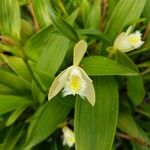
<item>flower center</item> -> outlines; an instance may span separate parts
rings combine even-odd
[[[130,43],[134,45],[135,44],[139,42],[139,38],[137,37],[130,37],[128,40]]]
[[[70,79],[70,84],[69,84],[71,91],[75,92],[74,93],[80,89],[81,85],[81,78],[80,77],[76,75],[72,75]]]

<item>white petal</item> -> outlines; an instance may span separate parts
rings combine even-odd
[[[114,43],[114,48],[119,50],[123,52],[125,52],[129,50],[134,49],[134,47],[132,47],[132,45],[128,42],[127,37],[126,37],[124,32],[120,34],[116,39]]]
[[[53,98],[65,85],[67,80],[68,80],[71,67],[70,67],[66,69],[59,74],[54,80],[49,90],[48,99],[49,100]]]
[[[133,30],[133,26],[129,26],[126,32],[125,31],[125,36],[128,36],[131,32]]]
[[[62,128],[63,134],[63,144],[65,145],[69,145],[67,146],[72,147],[75,143],[75,135],[73,131],[69,128],[66,126]]]
[[[81,40],[75,45],[74,50],[73,63],[73,65],[78,66],[84,55],[87,49],[87,45],[86,41],[82,40]]]
[[[84,94],[87,99],[92,106],[94,106],[95,102],[95,91],[92,81],[88,76],[83,69],[79,67],[80,70],[82,74],[83,79],[86,83],[86,89]]]

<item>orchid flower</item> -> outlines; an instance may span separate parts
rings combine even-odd
[[[69,128],[66,126],[62,128],[63,136],[63,145],[69,145],[67,146],[72,147],[75,143],[75,135],[73,131]]]
[[[76,94],[80,95],[82,99],[87,98],[87,99],[94,107],[95,101],[95,92],[94,87],[92,81],[81,67],[79,67],[79,64],[83,57],[87,49],[87,45],[86,41],[82,40],[76,44],[74,48],[73,61],[73,65],[69,67],[63,71],[56,77],[51,86],[49,91],[48,98],[50,100],[57,94],[62,90],[63,96],[72,95],[76,95]]]
[[[140,31],[136,31],[133,33],[131,33],[132,27],[131,25],[127,30],[127,31],[120,34],[115,40],[113,48],[116,50],[116,49],[122,51],[122,52],[126,52],[131,51],[140,47],[143,45],[144,41],[141,40],[142,33],[141,35]]]

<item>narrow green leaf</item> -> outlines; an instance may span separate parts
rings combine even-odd
[[[128,95],[134,105],[136,106],[143,102],[145,96],[145,92],[143,79],[142,76],[138,75],[139,76],[129,77],[127,79],[127,89]],[[128,56],[124,54],[119,51],[117,51],[116,56],[117,61],[121,64],[137,72],[139,72],[138,68],[137,67],[134,63]]]
[[[51,134],[52,134],[59,124],[64,120],[70,110],[71,109],[73,100],[71,99],[66,99],[66,100],[59,97],[55,97],[52,101],[49,102],[44,105],[41,111],[39,111],[36,122],[36,124],[34,119],[34,129],[33,126],[31,131],[30,129],[30,135],[27,140],[24,150],[26,150],[32,147],[42,141],[46,138]]]
[[[110,43],[110,41],[107,36],[108,35],[106,35],[102,32],[98,31],[100,30],[86,29],[81,29],[83,30],[78,30],[78,33],[82,35],[85,35],[96,38],[98,40],[100,40],[104,42]]]
[[[145,17],[149,20],[147,21],[150,21],[150,12],[149,14],[150,6],[150,1],[148,0],[147,1],[144,8],[143,12],[144,16]]]
[[[134,139],[132,140],[135,140],[136,142],[136,140],[140,142],[140,140],[143,144],[147,145],[145,144],[150,144],[150,140],[148,138],[146,134],[136,123],[131,115],[132,114],[130,114],[126,111],[121,110],[123,111],[119,112],[118,125],[118,126],[122,131],[126,133]],[[149,150],[149,148],[145,146],[139,145],[141,150]]]
[[[54,75],[56,73],[65,57],[69,44],[69,40],[63,36],[55,35],[51,35],[51,36],[47,44],[48,48],[44,47],[46,48],[43,47],[43,52],[39,60],[37,65],[37,69],[41,69],[40,70],[50,74],[50,75]]]
[[[81,12],[82,16],[81,14],[82,20],[82,22],[85,27],[86,25],[87,19],[88,15],[87,17],[89,10],[90,12],[90,2],[87,0],[81,0],[80,5]]]
[[[108,6],[109,4],[108,13],[109,14],[111,15],[116,6],[118,2],[118,0],[108,0]]]
[[[43,88],[44,86],[44,90],[47,91],[47,94],[46,94],[42,92],[41,91],[39,87],[37,86],[35,82],[33,82],[33,91],[32,89],[34,99],[40,102],[40,103],[44,103],[42,102],[46,99],[44,98],[47,97],[48,93],[48,91],[52,82],[54,78],[55,77],[50,76],[49,74],[42,71],[39,71],[37,68],[35,71],[37,78],[38,76],[38,80],[40,84],[40,86],[41,84]]]
[[[0,83],[0,94],[13,94],[17,95],[18,91],[15,90],[15,89]]]
[[[65,37],[66,35],[66,37],[74,42],[78,42],[79,40],[78,34],[77,33],[71,25],[61,17],[56,14],[56,12],[52,9],[54,8],[50,7],[50,15],[51,19],[53,22],[53,23],[58,30],[64,34]]]
[[[112,41],[117,35],[118,34],[119,34],[124,27],[125,26],[130,22],[139,18],[143,10],[144,6],[146,2],[146,0],[120,0],[114,10],[107,24],[105,32]]]
[[[48,44],[50,39],[51,39],[52,31],[53,33],[53,27],[51,26],[49,26],[45,28],[44,29],[37,33],[26,42],[25,46],[24,50],[25,49],[26,54],[28,57],[29,58],[35,61],[38,61],[39,57],[40,59],[41,54],[44,50],[48,49],[48,48],[50,44]]]
[[[115,80],[111,77],[99,77],[93,80],[95,86],[96,96],[96,102],[94,107],[91,106],[88,102],[78,98],[76,102],[75,113],[75,129],[76,145],[76,149],[79,150],[92,150],[90,149],[97,150],[101,150],[99,149],[106,150],[111,150],[112,145],[115,134],[118,112],[118,97],[117,86]]]
[[[23,105],[23,106],[19,108],[10,115],[6,123],[6,126],[9,126],[13,124],[18,118],[27,107],[31,105],[32,104],[26,104],[28,105]]]
[[[33,35],[35,31],[34,32],[34,28],[30,22],[24,19],[21,19],[21,32],[20,30],[21,34],[21,41],[23,44]]]
[[[31,85],[27,82],[18,76],[12,73],[5,71],[1,69],[0,70],[0,83],[1,83],[8,86],[9,87],[16,89],[16,90],[21,92],[22,93],[26,91],[31,89]]]
[[[0,32],[3,36],[4,35],[10,36],[16,39],[19,39],[20,37],[20,30],[21,20],[19,7],[18,0],[0,0]]]
[[[21,58],[13,56],[10,56],[4,55],[3,54],[1,55],[4,60],[15,73],[21,76],[26,80],[30,82],[31,82],[31,77],[32,79],[31,75],[28,70],[25,64]]]
[[[23,133],[23,126],[19,125],[18,127],[17,125],[11,128],[10,129],[7,135],[6,136],[6,137],[3,144],[3,150],[11,150],[16,149],[16,145]]]
[[[26,98],[20,96],[6,95],[0,95],[0,113],[4,113],[9,112],[23,106],[29,104],[31,104],[34,103]]]
[[[85,28],[95,29],[99,29],[100,27],[100,19],[101,15],[100,17],[101,13],[101,0],[96,0],[92,2],[93,3],[88,6],[90,6],[89,9],[88,14],[87,12],[86,16],[85,20],[86,19],[85,21],[86,25],[85,23]]]
[[[35,15],[40,26],[40,27],[44,27],[50,25],[52,23],[50,18],[49,11],[49,4],[50,4],[49,0],[43,0],[45,1],[37,0],[32,0],[33,7],[34,9]]]
[[[88,73],[86,74],[88,74],[92,76],[107,75],[119,75],[130,76],[134,76],[138,75],[138,73],[120,64],[115,61],[105,57],[101,56],[92,56],[85,58],[81,63],[82,68]]]
[[[135,77],[128,77],[127,81],[127,85],[128,95],[134,105],[136,106],[140,104],[144,101],[145,94],[145,90],[144,86],[143,77],[139,76]]]

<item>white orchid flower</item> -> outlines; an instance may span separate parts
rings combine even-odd
[[[48,100],[50,100],[59,92],[63,89],[62,94],[63,92],[63,96],[79,94],[84,100],[85,96],[89,102],[94,106],[95,102],[95,92],[94,87],[92,81],[88,76],[83,69],[78,66],[84,55],[87,49],[87,45],[86,41],[82,40],[76,44],[74,48],[73,65],[69,67],[63,71],[56,77],[51,86],[49,92],[48,96]]]
[[[67,146],[72,147],[75,143],[75,135],[73,131],[69,128],[66,126],[62,128],[63,136],[63,145],[69,145]]]
[[[141,35],[140,31],[137,31],[133,33],[131,33],[132,27],[131,25],[127,30],[127,31],[122,33],[115,39],[114,46],[113,46],[115,50],[116,50],[116,49],[121,51],[123,52],[127,52],[138,48],[142,46],[144,42],[144,41],[141,40],[142,33]]]

